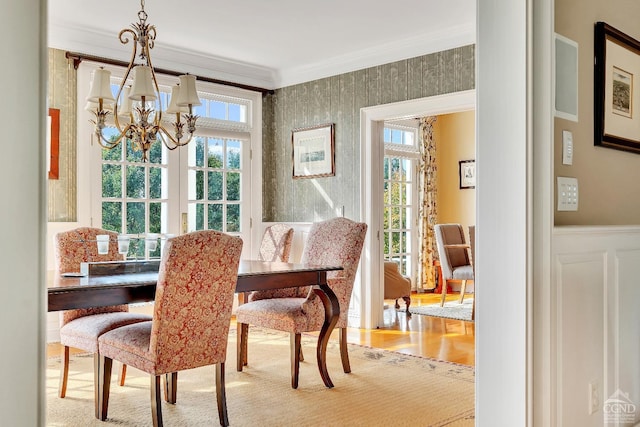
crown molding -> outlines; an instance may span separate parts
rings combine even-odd
[[[216,79],[269,89],[274,89],[276,70],[247,63],[236,61],[162,43],[156,41],[152,53],[153,67],[172,69],[191,73]],[[113,33],[93,29],[88,27],[69,25],[57,25],[53,23],[49,27],[49,47],[63,50],[74,51],[129,62],[131,54],[130,45],[122,45]]]
[[[216,79],[271,89],[275,89],[337,75],[466,45],[475,44],[475,25],[461,25],[436,33],[425,33],[412,37],[394,41],[371,48],[288,69],[278,70],[216,56],[156,42],[153,52],[153,66],[187,72]],[[51,22],[49,26],[49,47],[94,55],[128,62],[130,58],[130,47],[119,42],[113,33],[67,23],[63,25]]]
[[[423,33],[416,36],[394,41],[371,48],[335,57],[328,60],[280,71],[275,85],[279,88],[355,71],[384,64],[468,45],[475,44],[475,24],[451,27],[444,31],[433,33]]]

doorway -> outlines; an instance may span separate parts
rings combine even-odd
[[[383,278],[383,216],[380,207],[383,203],[383,171],[379,166],[383,161],[384,153],[382,137],[385,121],[396,120],[422,116],[431,116],[473,110],[476,104],[475,89],[455,93],[365,108],[361,109],[361,156],[362,160],[361,177],[363,199],[361,217],[371,227],[367,237],[361,263],[361,279],[359,288],[353,291],[360,295],[354,295],[361,303],[360,327],[373,329],[382,324],[384,312],[383,298],[384,294],[382,276]]]

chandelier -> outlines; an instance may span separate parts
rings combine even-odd
[[[120,31],[119,39],[122,44],[127,44],[133,38],[132,55],[115,99],[111,91],[110,82],[111,72],[101,67],[93,72],[87,108],[95,114],[95,120],[90,121],[95,125],[95,134],[102,148],[112,149],[118,146],[123,140],[131,142],[134,151],[142,151],[142,162],[148,161],[148,151],[159,138],[169,150],[173,150],[190,142],[196,129],[196,121],[199,116],[193,114],[192,108],[201,104],[196,91],[196,76],[187,74],[179,76],[179,83],[172,87],[169,105],[164,113],[171,115],[175,114],[175,120],[172,124],[174,132],[170,132],[164,127],[170,123],[163,121],[162,101],[150,55],[156,36],[156,27],[146,23],[147,15],[144,9],[145,1],[141,0],[141,9],[138,13],[139,22]],[[106,120],[111,114],[118,134],[114,136],[105,136]],[[126,85],[131,73],[132,85]],[[185,124],[188,137],[185,138]],[[141,61],[137,65],[136,58]]]

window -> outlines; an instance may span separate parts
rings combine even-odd
[[[245,240],[244,254],[248,255],[252,240],[251,217],[261,215],[261,158],[252,159],[251,153],[261,153],[261,123],[254,123],[254,117],[261,118],[261,94],[198,81],[198,91],[203,105],[195,107],[194,113],[199,115],[196,134],[188,145],[169,151],[159,140],[149,151],[149,161],[143,163],[141,152],[136,152],[124,141],[112,150],[102,149],[94,141],[93,128],[89,121],[92,116],[89,112],[79,112],[78,147],[79,163],[84,152],[90,160],[91,170],[86,173],[90,175],[91,184],[87,191],[91,194],[90,224],[134,236],[128,257],[158,257],[161,252],[161,246],[151,253],[145,247],[143,236],[149,233],[173,234],[204,229],[213,229],[240,236]],[[97,65],[82,63],[78,76],[78,102],[83,105],[90,84],[83,85]],[[162,105],[167,107],[172,79],[158,76]],[[112,91],[116,96],[123,70],[112,67]],[[117,138],[117,131],[113,124],[105,133],[108,138]],[[83,200],[80,182],[78,200]]]
[[[386,123],[383,132],[385,152],[383,163],[384,212],[383,217],[384,241],[384,259],[398,263],[401,274],[415,279],[417,271],[417,185],[416,181],[419,152],[416,145],[417,135],[417,123],[415,128]]]

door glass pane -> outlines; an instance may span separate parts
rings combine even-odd
[[[122,168],[120,165],[106,164],[102,164],[102,174],[103,178],[102,183],[102,196],[105,197],[118,197],[118,198],[122,196]]]
[[[152,167],[149,170],[149,197],[153,199],[157,199],[162,197],[162,168]]]
[[[223,199],[223,176],[222,172],[208,172],[208,200],[212,200],[219,201]]]
[[[240,204],[228,204],[227,207],[227,215],[226,226],[227,224],[226,232],[241,232],[240,225]]]
[[[209,229],[221,231],[223,230],[223,219],[222,204],[212,204],[207,207],[209,208],[208,217],[209,222],[208,227]]]
[[[149,203],[149,222],[148,220],[149,228],[149,233],[161,233],[161,223],[162,225],[161,217],[161,213],[162,203]]]
[[[240,173],[227,173],[227,200],[238,201],[240,200]]]
[[[207,166],[211,168],[222,168],[223,164],[223,143],[221,139],[209,139],[208,156],[208,161]]]
[[[241,165],[241,142],[237,140],[227,140],[227,162],[226,164],[228,169],[240,169]]]
[[[196,175],[193,177],[194,181],[194,187],[195,193],[193,197],[196,200],[204,200],[204,172],[201,170],[197,170],[192,172]]]
[[[126,225],[127,232],[130,234],[143,234],[146,232],[145,227],[146,222],[145,219],[145,204],[142,202],[126,202],[126,208],[127,212],[126,217],[127,218]]]
[[[122,204],[119,202],[102,202],[102,228],[113,231],[121,232],[122,214]]]
[[[126,186],[127,190],[126,194],[128,198],[145,198],[145,168],[141,166],[133,166],[129,165],[131,166],[127,166],[127,181]]]

